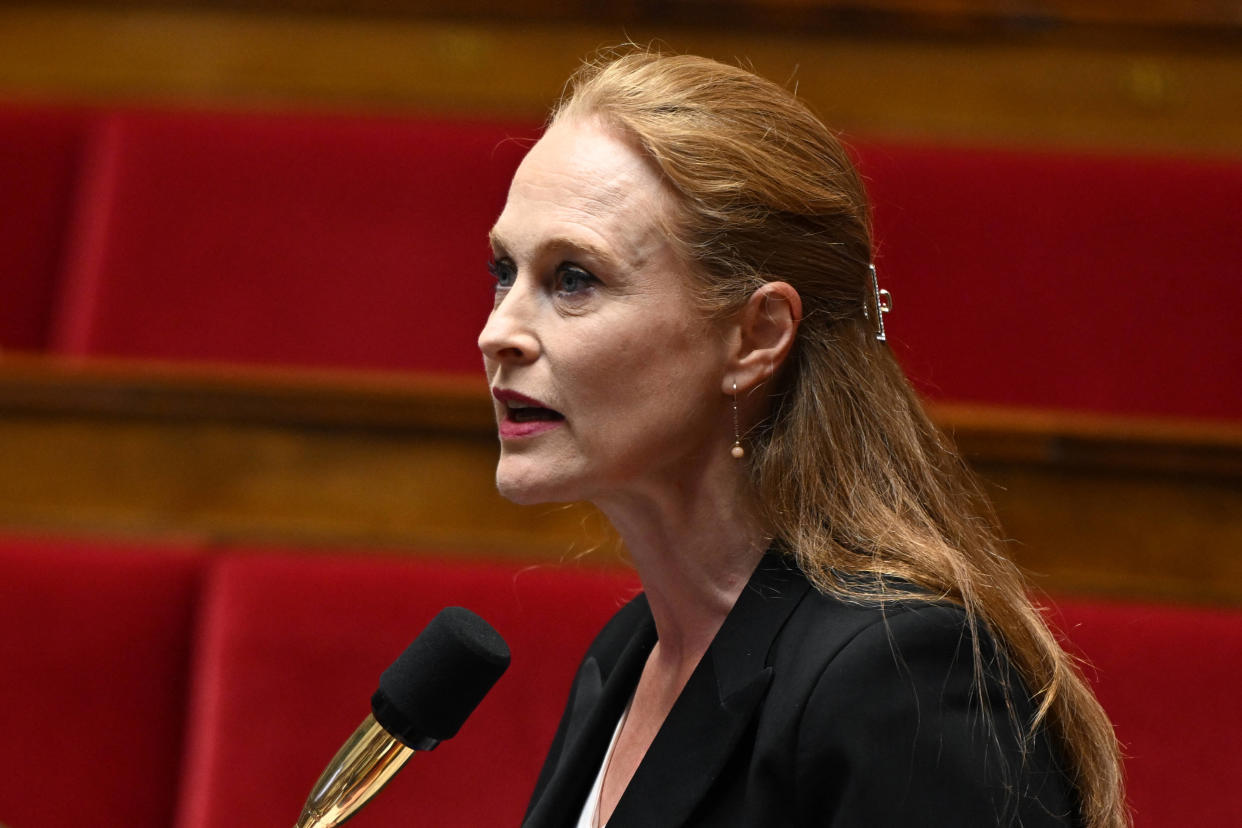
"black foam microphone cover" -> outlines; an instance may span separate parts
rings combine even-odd
[[[387,732],[406,746],[419,750],[430,750],[440,741],[452,737],[507,668],[510,661],[510,650],[499,633],[478,615],[462,607],[447,607],[438,614],[409,646],[381,675],[378,689],[372,698],[372,711],[375,719]]]

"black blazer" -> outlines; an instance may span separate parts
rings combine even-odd
[[[1039,733],[1024,758],[1020,750],[1022,729],[1032,716],[1031,698],[983,634],[985,702],[980,702],[965,614],[955,606],[912,599],[879,605],[850,603],[814,591],[800,572],[769,554],[757,569],[676,702],[618,804],[607,828],[660,828],[676,826],[1061,826],[1078,824],[1073,792],[1057,763],[1049,738]],[[523,828],[573,828],[657,634],[644,595],[619,610],[590,647],[572,685],[569,701],[528,807]]]

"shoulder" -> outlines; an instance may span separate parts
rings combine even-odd
[[[783,662],[823,667],[839,657],[862,650],[888,649],[888,645],[933,640],[950,653],[963,636],[969,637],[974,627],[963,608],[954,603],[929,597],[909,582],[890,578],[881,585],[884,600],[815,590],[792,561],[771,554],[762,561],[722,630],[722,635],[745,640],[749,645],[767,645],[767,663],[779,670]],[[874,583],[860,581],[857,576],[842,575],[846,588],[856,588],[861,596],[877,590]],[[756,627],[766,628],[766,632],[754,633]],[[990,638],[980,637],[990,647]]]
[[[939,674],[962,672],[973,674],[975,642],[984,661],[995,662],[999,650],[983,625],[973,625],[962,607],[956,604],[924,598],[900,589],[884,601],[847,599],[834,594],[824,594],[811,589],[790,616],[773,645],[769,660],[779,676],[788,671],[820,684],[842,670],[853,674],[857,669],[916,678],[927,669]]]
[[[895,719],[912,725],[926,713],[928,703],[940,712],[949,704],[986,708],[990,690],[1012,689],[1015,676],[986,630],[971,624],[965,611],[956,605],[905,597],[881,603],[850,603],[836,597],[814,594],[790,621],[773,659],[779,676],[781,662],[796,662],[806,674],[808,711],[848,710],[855,714],[871,712],[868,729]],[[834,733],[848,732],[850,726],[834,721]]]
[[[1030,733],[1035,700],[983,624],[972,624],[964,609],[954,604],[904,595],[884,602],[849,602],[836,596],[810,593],[790,618],[773,650],[773,699],[784,699],[784,708],[794,712],[796,783],[802,808],[882,816],[881,823],[1069,825],[1073,810],[1069,788],[1047,733]]]

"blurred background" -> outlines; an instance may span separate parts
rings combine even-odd
[[[630,41],[745,63],[771,78],[796,86],[828,122],[847,132],[898,138],[1038,147],[1065,146],[1106,152],[1136,150],[1236,157],[1242,144],[1238,90],[1242,9],[1237,2],[1058,0],[854,0],[698,0],[583,2],[391,0],[294,0],[124,3],[100,0],[75,4],[4,3],[0,79],[8,99],[170,103],[177,105],[542,117],[579,58],[601,47]]]
[[[92,3],[0,3],[0,568],[0,748],[5,749],[0,819],[15,827],[272,825],[293,815],[316,773],[358,718],[353,706],[411,629],[447,600],[481,605],[512,621],[533,659],[486,716],[503,738],[471,748],[479,764],[422,779],[430,792],[477,809],[438,825],[516,822],[577,656],[621,593],[633,593],[619,547],[596,512],[581,505],[516,508],[494,494],[495,426],[474,338],[489,309],[486,231],[503,205],[509,177],[576,64],[600,49],[629,41],[741,63],[799,92],[852,149],[873,195],[879,280],[895,299],[885,324],[895,353],[996,504],[1013,555],[1101,671],[1092,677],[1129,750],[1140,825],[1237,824],[1237,674],[1242,636],[1242,2],[1058,0],[547,0],[98,0]],[[501,811],[468,786],[482,777],[508,786]],[[526,582],[542,597],[511,605]],[[395,824],[396,810],[358,824]]]
[[[0,194],[5,212],[0,338],[0,526],[20,532],[402,550],[430,544],[456,551],[553,559],[603,547],[591,560],[617,560],[606,531],[587,508],[513,509],[490,491],[495,446],[472,341],[488,307],[482,235],[502,204],[508,176],[579,60],[626,40],[742,63],[797,90],[856,152],[875,198],[878,266],[897,303],[888,323],[898,357],[990,485],[1019,559],[1042,587],[1205,601],[1242,601],[1239,417],[1242,106],[1242,4],[1229,2],[940,2],[781,0],[571,3],[413,0],[99,3],[0,6]]]

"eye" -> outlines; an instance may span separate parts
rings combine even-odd
[[[494,259],[488,262],[487,267],[488,272],[492,275],[496,282],[496,289],[506,289],[512,286],[516,278],[516,269],[511,261],[507,259],[496,260]]]
[[[557,269],[557,292],[563,295],[582,294],[600,281],[593,275],[580,267],[566,262]]]

